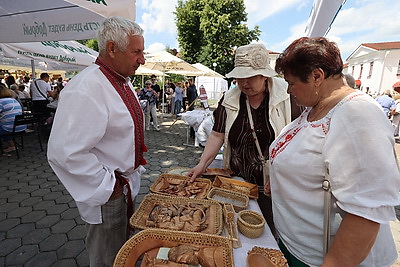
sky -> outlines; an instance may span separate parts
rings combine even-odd
[[[361,43],[368,43],[400,41],[400,0],[347,0],[333,23],[326,37],[338,44],[344,61]],[[252,30],[257,24],[261,31],[260,40],[270,51],[281,52],[294,40],[305,35],[305,30],[313,5],[313,0],[244,0],[248,20],[247,25]],[[175,24],[175,17],[173,13],[177,4],[177,0],[136,0],[136,22],[140,24],[145,31],[145,47],[147,52],[164,51],[166,47],[179,49],[179,44],[177,40],[177,32]]]

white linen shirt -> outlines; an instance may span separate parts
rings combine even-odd
[[[37,84],[39,88],[38,87],[37,89],[36,85],[34,81],[30,84],[30,91],[32,94],[32,101],[42,100],[46,100],[48,98],[43,97],[45,96],[47,97],[47,92],[52,91],[51,87],[49,83],[44,81],[45,80],[37,79],[36,82]],[[39,89],[40,87],[40,91],[44,94],[42,95],[39,91]]]
[[[397,253],[388,222],[396,219],[394,206],[399,205],[400,174],[394,154],[394,141],[392,127],[376,101],[363,93],[352,93],[340,102],[321,120],[308,123],[307,118],[311,108],[307,108],[300,117],[284,128],[281,134],[270,146],[270,178],[273,206],[274,222],[280,238],[291,253],[306,264],[319,267],[323,261],[323,194],[322,183],[327,167],[331,176],[331,187],[336,205],[332,207],[331,238],[332,242],[342,219],[336,212],[344,211],[381,224],[379,233],[371,252],[360,266],[389,266],[397,259]]]
[[[132,118],[124,103],[116,90],[100,70],[98,65],[94,64],[82,71],[68,83],[66,87],[61,91],[59,102],[48,144],[48,160],[55,173],[77,203],[78,209],[83,220],[91,224],[102,224],[101,208],[108,200],[113,191],[116,179],[113,171],[117,170],[124,174],[129,180],[132,192],[132,199],[137,195],[140,187],[140,175],[145,169],[141,166],[134,170],[135,162],[134,124]],[[133,91],[132,85],[127,77],[127,82]]]

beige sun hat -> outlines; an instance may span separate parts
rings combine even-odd
[[[251,44],[247,45],[241,46],[236,49],[235,58],[235,67],[230,73],[226,74],[226,78],[247,78],[252,77],[258,75],[262,75],[268,77],[275,76],[276,72],[270,67],[268,63],[269,59],[269,53],[263,44]]]

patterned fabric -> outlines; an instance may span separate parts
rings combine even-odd
[[[146,88],[142,88],[138,96],[140,100],[147,100],[147,101],[150,106],[152,105],[156,105],[157,99],[157,98],[156,94],[151,91],[148,91]]]
[[[245,102],[247,97],[242,93],[240,97],[240,110],[238,116],[233,124],[228,137],[231,144],[231,158],[230,165],[235,174],[246,179],[246,181],[257,184],[261,191],[264,184],[262,162],[255,144],[253,136],[251,131]],[[261,149],[264,153],[264,157],[268,157],[268,151],[269,145],[274,141],[274,132],[268,118],[269,118],[268,109],[269,96],[267,95],[261,105],[256,109],[251,108],[251,110],[254,122],[254,126]],[[226,112],[224,107],[220,104],[214,113],[215,121],[213,129],[214,131],[222,133],[225,131],[226,117]],[[223,99],[219,102],[222,103]]]
[[[12,132],[15,118],[16,115],[20,115],[22,114],[22,110],[21,106],[18,101],[12,98],[1,98],[0,101],[0,128],[4,129],[5,131]],[[22,131],[26,129],[26,125],[16,126],[16,132]]]
[[[114,71],[97,58],[95,63],[100,66],[100,69],[114,87],[119,94],[130,113],[132,117],[134,123],[135,137],[135,168],[139,167],[139,165],[145,165],[146,161],[143,156],[143,152],[147,152],[147,148],[144,143],[144,116],[141,107],[134,94],[132,90],[127,83],[127,79]]]

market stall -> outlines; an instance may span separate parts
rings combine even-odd
[[[189,264],[183,266],[286,266],[286,262],[271,232],[262,215],[256,200],[258,193],[257,186],[246,182],[241,177],[231,177],[232,171],[221,169],[209,169],[192,183],[189,182],[189,177],[185,176],[190,168],[176,167],[168,170],[159,176],[157,180],[150,186],[151,193],[145,197],[130,219],[130,226],[140,231],[126,242],[119,252],[113,266],[182,266],[176,264]]]

